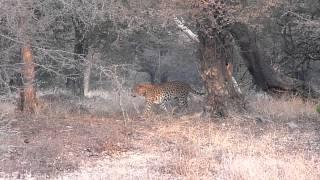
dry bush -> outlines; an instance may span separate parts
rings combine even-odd
[[[316,109],[316,103],[307,99],[303,100],[302,98],[293,96],[294,97],[286,97],[274,98],[270,96],[266,95],[260,95],[262,94],[250,97],[250,106],[254,114],[255,113],[265,116],[274,120],[280,120],[284,121],[295,120],[301,120],[314,119],[320,116],[316,112],[315,107]]]
[[[120,112],[128,113],[132,113],[138,111],[135,109],[140,109],[143,101],[141,98],[137,98],[133,99],[130,95],[130,93],[128,89],[123,88],[119,90],[113,90],[107,91],[102,89],[92,90],[87,94],[87,97],[82,97],[82,98],[75,96],[70,92],[65,90],[59,90],[55,92],[49,91],[43,91],[39,92],[39,98],[43,106],[41,113],[49,115],[66,115],[70,114],[83,115],[90,114],[98,116],[102,116],[107,117],[111,115],[116,114]]]

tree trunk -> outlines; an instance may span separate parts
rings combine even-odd
[[[232,106],[235,107],[240,108],[242,103],[241,96],[234,88],[232,80],[232,74],[230,66],[231,65],[227,66],[229,58],[228,54],[230,50],[226,44],[222,36],[217,32],[211,32],[210,38],[208,35],[207,29],[200,29],[198,33],[200,42],[199,48],[201,76],[203,80],[208,93],[206,100],[206,104],[205,111],[209,115],[228,116],[228,111]]]
[[[22,49],[22,57],[24,65],[23,68],[23,74],[22,72],[23,78],[23,84],[21,88],[20,89],[20,100],[19,107],[18,107],[21,111],[35,113],[37,112],[38,101],[36,97],[36,90],[34,86],[35,78],[35,74],[33,58],[31,47],[29,45],[25,45]]]
[[[198,37],[199,36],[194,33],[186,26],[185,26],[183,22],[181,21],[176,17],[175,16],[174,20],[179,29],[180,29],[192,40],[197,43],[201,43],[200,42]],[[232,74],[233,70],[233,68],[232,64],[229,63],[227,68],[229,79],[230,77],[232,81],[235,89],[237,90],[237,93],[242,94],[241,90],[236,80],[233,76]]]
[[[89,96],[90,84],[90,80],[91,74],[92,64],[94,57],[94,53],[93,51],[89,51],[92,53],[88,53],[91,55],[88,55],[87,61],[85,62],[84,79],[84,83],[83,81],[84,87],[84,96]]]
[[[254,33],[250,32],[248,28],[245,24],[239,23],[235,23],[228,28],[232,35],[235,39],[237,44],[240,48],[241,55],[249,71],[253,78],[256,85],[260,88],[265,91],[274,90],[297,91],[305,95],[311,92],[313,96],[319,96],[319,92],[311,87],[306,87],[304,82],[297,79],[291,78],[275,71],[271,66],[266,59],[266,57],[263,52],[258,46]]]
[[[84,83],[83,85],[84,79],[83,69],[84,59],[88,53],[88,40],[87,35],[85,29],[85,24],[78,18],[73,18],[73,22],[75,31],[75,41],[74,50],[75,56],[74,54],[75,65],[73,69],[71,69],[67,70],[67,78],[66,87],[72,89],[72,92],[76,95],[83,96],[84,94]]]

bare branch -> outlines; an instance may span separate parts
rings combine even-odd
[[[198,43],[200,42],[197,35],[191,31],[188,27],[185,26],[183,22],[176,17],[175,16],[174,20],[179,29],[180,29],[192,40]]]

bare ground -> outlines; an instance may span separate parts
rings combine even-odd
[[[270,98],[255,98],[249,99],[250,109],[247,114],[234,114],[226,119],[203,119],[194,106],[190,108],[195,111],[179,116],[163,115],[159,114],[145,120],[137,118],[133,110],[122,113],[103,112],[100,108],[89,108],[90,103],[100,107],[107,106],[109,102],[98,100],[91,102],[78,101],[68,97],[47,96],[43,98],[47,102],[46,110],[37,115],[31,115],[23,114],[13,111],[14,106],[7,102],[2,102],[0,110],[0,177],[10,179],[41,179],[45,178],[54,179],[320,179],[320,117],[314,110],[314,103],[295,98],[274,99]]]

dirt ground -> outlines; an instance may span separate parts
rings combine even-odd
[[[203,119],[200,113],[195,112],[180,116],[156,115],[149,119],[140,119],[133,112],[121,113],[106,113],[94,111],[75,103],[70,99],[58,97],[51,96],[45,98],[51,100],[45,111],[36,115],[24,114],[15,112],[13,103],[3,102],[0,107],[0,177],[6,179],[144,179],[240,179],[320,179],[320,117],[307,109],[299,112],[294,108],[308,107],[302,102],[286,102],[292,106],[288,114],[280,114],[286,110],[274,111],[267,111],[268,106],[263,102],[254,101],[253,106],[259,108],[263,105],[265,111],[242,114],[235,114],[226,119]],[[268,102],[272,108],[277,105],[282,106],[279,102]]]
[[[96,159],[106,154],[111,154],[128,150],[130,145],[128,142],[126,133],[128,132],[124,127],[122,122],[112,118],[98,118],[90,116],[81,116],[74,115],[58,117],[41,115],[35,116],[21,114],[17,114],[1,121],[1,127],[6,127],[7,132],[2,132],[0,140],[1,147],[0,152],[0,172],[7,173],[14,173],[16,177],[30,173],[30,174],[45,175],[50,177],[63,171],[73,171],[78,168],[79,162],[83,161]]]

